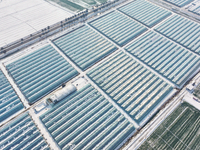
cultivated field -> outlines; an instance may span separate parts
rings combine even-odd
[[[155,149],[160,150],[167,149],[192,150],[199,150],[200,148],[200,111],[199,111],[193,107],[186,103],[183,103],[166,119],[165,120],[147,139],[140,147],[139,150],[146,150]]]

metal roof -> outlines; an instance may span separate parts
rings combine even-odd
[[[87,73],[90,78],[106,93],[121,107],[139,124],[147,117],[150,113],[168,94],[172,92],[173,87],[154,74],[146,68],[122,52],[118,53],[111,58],[107,60]]]
[[[194,0],[163,0],[166,1],[175,5],[179,7],[182,7],[192,2]]]
[[[0,69],[0,123],[16,113],[23,109],[24,107],[22,103],[15,92],[5,76],[4,75],[2,71]]]
[[[200,38],[199,40],[200,34],[200,26],[199,24],[185,18],[178,15],[174,15],[157,27],[156,26],[155,30],[167,37],[178,43],[194,52],[198,54],[200,54]]]
[[[118,9],[120,11],[133,18],[149,27],[151,27],[155,25],[164,19],[172,14],[172,13],[162,8],[152,4],[144,0],[136,0],[138,1],[134,1],[129,4],[122,7]]]
[[[14,120],[8,123],[2,127],[0,129],[0,149],[6,150],[11,149],[15,150],[24,149],[30,150],[37,149],[50,150],[50,149],[43,138],[28,114],[29,113],[25,113],[21,115]]]
[[[147,28],[146,28],[130,18],[124,15],[119,12],[115,11],[112,12],[91,22],[89,24],[107,37],[117,44],[121,46],[125,45],[128,42],[133,39],[147,30]]]
[[[65,82],[66,82],[76,76],[78,73],[60,54],[49,45],[46,46],[26,56],[7,65],[6,68],[20,89],[27,99],[29,103],[32,103],[36,101],[50,92]]]
[[[124,116],[95,89],[89,84],[73,93],[60,102],[53,106],[54,107],[39,117],[44,124],[61,149],[102,149],[113,150],[122,143],[129,135],[135,131],[134,127]]]
[[[83,70],[87,70],[86,69],[105,57],[117,49],[117,47],[116,47],[107,40],[91,29],[87,26],[84,26],[80,28],[53,41],[67,56]]]
[[[185,49],[180,47],[179,45],[172,42],[166,38],[152,31],[150,31],[150,32],[139,38],[132,43],[128,46],[125,49],[129,52],[135,57],[139,59],[144,63],[148,65],[163,76],[167,78],[173,83],[180,87],[184,85],[184,84],[196,70],[198,70],[200,63],[200,58],[191,52]]]

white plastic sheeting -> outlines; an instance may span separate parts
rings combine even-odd
[[[62,9],[49,3],[44,0],[1,0],[0,3],[0,47],[4,46],[10,43],[20,39],[26,36],[31,34],[53,24],[63,20],[73,15],[72,13]]]

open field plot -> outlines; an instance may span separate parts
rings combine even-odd
[[[90,67],[97,62],[116,50],[118,48],[114,46],[114,45],[94,31],[87,26],[84,26],[80,28],[53,41],[71,60],[83,70],[85,70]]]
[[[113,150],[119,146],[129,135],[135,131],[134,126],[110,103],[95,89],[89,84],[88,84],[64,99],[60,102],[53,106],[53,108],[48,111],[40,117],[41,120],[44,124],[61,149],[72,149],[77,150],[86,149],[91,150],[89,149],[101,150],[99,149]]]
[[[195,0],[163,0],[165,1],[175,5],[179,7],[182,7],[192,2],[193,1]]]
[[[163,76],[167,78],[173,83],[179,87],[182,87],[184,84],[195,71],[199,68],[200,62],[200,58],[191,52],[181,47],[177,44],[175,44],[166,38],[152,31],[139,38],[125,48],[125,50],[126,50],[139,59],[144,63],[148,65]]]
[[[190,150],[199,150],[200,148],[200,111],[196,109],[190,105],[186,103],[183,103],[169,116],[165,119],[161,125],[154,131],[140,147],[139,150],[157,150],[166,149],[173,150],[171,149]]]
[[[29,103],[33,103],[53,90],[65,82],[66,82],[76,76],[78,73],[60,54],[49,45],[48,45],[44,47],[7,65],[6,68],[11,76],[14,80],[24,95],[27,99]]]
[[[147,30],[147,28],[146,28],[130,18],[116,11],[114,11],[89,23],[90,25],[106,36],[117,44],[121,46],[125,45],[127,43],[133,39]]]
[[[50,150],[50,149],[45,141],[37,128],[33,122],[28,114],[29,113],[24,113],[15,119],[0,128],[0,149],[5,150],[10,150],[8,149],[17,150],[22,149],[37,150],[41,149],[46,150]]]
[[[165,36],[178,43],[192,51],[200,55],[200,26],[199,24],[185,18],[178,15],[175,15],[171,17],[154,29]]]
[[[173,88],[167,83],[137,62],[131,58],[127,55],[121,52],[120,52],[115,55],[87,73],[90,78],[105,92],[124,110],[139,124],[141,124],[143,120],[149,117],[152,110],[154,110],[157,105],[162,102],[167,95],[172,92]]]
[[[135,19],[140,22],[149,27],[151,27],[155,25],[170,15],[172,13],[162,8],[152,4],[144,0],[136,0],[131,3],[120,8],[118,10]]]
[[[18,112],[24,108],[23,104],[22,103],[15,92],[5,76],[4,75],[2,71],[0,69],[0,123],[14,114]]]

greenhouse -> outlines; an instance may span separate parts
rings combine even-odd
[[[15,150],[24,149],[33,149],[37,150],[36,149],[50,150],[50,149],[45,141],[39,131],[36,127],[28,113],[25,113],[21,115],[8,123],[4,126],[0,128],[0,149],[7,150],[11,149]]]
[[[157,27],[154,29],[165,36],[178,43],[190,50],[200,55],[200,47],[199,40],[200,26],[199,24],[185,18],[178,15],[174,15]]]
[[[97,67],[93,69],[87,73],[90,78],[106,93],[112,98],[114,102],[115,102],[127,112],[131,117],[134,120],[140,125],[144,119],[150,115],[151,111],[155,109],[157,105],[163,101],[167,95],[169,95],[174,88],[167,83],[137,62],[131,58],[127,55],[121,52],[118,53],[111,58],[107,60]]]
[[[118,9],[120,11],[131,17],[136,20],[149,27],[152,27],[163,20],[164,19],[171,15],[172,13],[162,8],[152,4],[144,0],[136,0],[138,1],[134,1],[129,4],[122,7]]]
[[[53,106],[54,107],[39,117],[44,124],[61,149],[90,149],[103,150],[101,149],[113,150],[117,148],[128,136],[135,132],[134,126],[110,103],[95,89],[89,84],[71,94],[60,102]]]
[[[102,0],[76,0],[72,1],[64,0],[0,0],[1,37],[0,46],[0,150],[114,150],[177,150],[200,150],[200,113],[195,108],[200,109],[200,28],[198,17],[200,0]],[[190,103],[194,108],[185,102]]]
[[[115,11],[105,15],[89,23],[89,25],[90,25],[96,29],[101,33],[107,37],[120,46],[122,46],[124,45],[141,34],[147,30],[147,28],[146,28],[135,21],[127,16],[124,15],[119,12]]]
[[[192,2],[194,0],[163,0],[165,1],[175,5],[179,7],[182,7]]]
[[[57,46],[78,66],[83,70],[85,70],[90,67],[97,62],[116,50],[117,48],[106,39],[104,38],[94,31],[87,26],[83,26],[83,27],[76,29],[76,30],[69,33],[54,40],[53,41],[55,44]]]
[[[22,103],[10,84],[5,76],[1,70],[0,71],[0,123],[5,120],[12,116],[16,113],[23,109],[24,107]]]
[[[177,44],[175,44],[166,38],[152,31],[151,31],[136,40],[128,46],[125,49],[129,52],[135,57],[139,59],[144,63],[148,65],[163,76],[165,77],[180,88],[183,86],[194,72],[199,69],[200,62],[200,58],[194,54],[183,48],[182,48]]]
[[[36,101],[64,83],[68,81],[77,75],[78,75],[78,73],[60,54],[49,45],[46,46],[30,54],[19,59],[7,65],[6,68],[8,72],[12,77],[30,104],[34,103]]]

